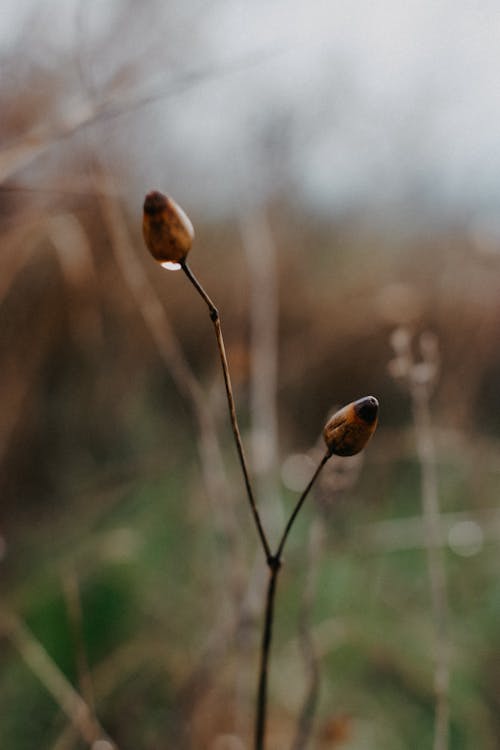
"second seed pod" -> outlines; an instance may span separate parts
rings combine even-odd
[[[328,421],[323,430],[324,439],[330,455],[351,456],[360,452],[365,446],[373,434],[377,426],[379,405],[378,400],[372,396],[367,396],[348,404],[334,414]]]

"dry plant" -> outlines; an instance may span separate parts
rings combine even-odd
[[[168,270],[182,270],[208,308],[210,319],[213,325],[222,369],[231,427],[242,473],[249,507],[268,569],[268,579],[261,647],[255,718],[255,750],[264,750],[266,739],[266,727],[268,700],[268,682],[278,576],[283,564],[282,556],[288,538],[299,512],[328,460],[333,456],[354,456],[363,449],[375,431],[378,419],[378,400],[372,396],[363,397],[337,411],[328,421],[323,430],[323,434],[326,450],[287,520],[276,547],[272,547],[262,521],[252,483],[239,427],[219,311],[187,263],[187,257],[194,239],[194,229],[189,219],[182,209],[170,198],[157,191],[152,191],[145,197],[143,217],[143,233],[145,242],[154,259]],[[310,709],[306,704],[297,742],[304,745],[301,734],[306,738],[309,732]],[[312,701],[315,702],[316,680],[313,674]]]
[[[449,720],[449,686],[450,680],[449,657],[448,608],[440,513],[436,464],[436,452],[431,424],[430,401],[439,373],[439,355],[437,338],[430,332],[423,333],[418,340],[421,358],[417,362],[413,356],[411,336],[408,330],[399,327],[392,335],[391,342],[395,355],[389,366],[391,375],[405,385],[411,398],[415,432],[417,453],[421,468],[421,479],[422,509],[428,561],[429,578],[435,634],[434,675],[434,687],[436,704],[433,750],[445,750],[448,746]]]

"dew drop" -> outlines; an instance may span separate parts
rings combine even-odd
[[[166,261],[162,263],[161,262],[161,266],[166,269],[170,271],[176,271],[180,269],[182,264],[175,262],[170,261]]]

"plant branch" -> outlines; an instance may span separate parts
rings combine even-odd
[[[281,556],[290,531],[297,516],[303,504],[326,462],[331,457],[328,452],[323,457],[299,499],[289,519],[275,554],[267,558],[268,565],[270,572],[266,601],[264,628],[261,650],[260,668],[257,699],[257,707],[255,741],[255,750],[264,750],[267,709],[267,694],[269,663],[273,630],[275,596],[278,574],[282,565]]]
[[[264,750],[265,735],[267,712],[267,692],[270,652],[272,637],[272,631],[274,619],[274,608],[277,579],[281,564],[277,557],[268,562],[269,566],[270,574],[266,599],[265,619],[261,650],[261,654],[259,678],[257,698],[257,707],[255,737],[255,746],[256,750]]]
[[[289,534],[296,518],[308,494],[324,466],[331,456],[331,453],[326,453],[321,460],[312,477],[299,499],[288,521],[277,549],[276,556],[279,560]]]
[[[181,264],[182,269],[208,307],[210,316],[214,327],[223,373],[231,424],[250,506],[266,558],[269,562],[271,556],[271,551],[258,510],[251,483],[238,424],[229,370],[222,332],[219,313],[211,299],[192,272],[185,260]]]

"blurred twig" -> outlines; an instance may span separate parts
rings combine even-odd
[[[446,750],[448,745],[449,701],[449,651],[447,617],[448,613],[446,582],[442,545],[436,469],[436,457],[432,434],[429,405],[429,395],[426,388],[418,386],[412,389],[413,409],[416,429],[417,449],[422,469],[422,490],[423,516],[426,529],[426,536],[433,615],[436,629],[435,664],[436,721],[435,725],[434,750]]]
[[[0,376],[0,387],[2,394],[2,419],[0,423],[0,466],[4,460],[17,427],[25,416],[27,407],[33,395],[35,381],[51,343],[50,335],[55,317],[53,309],[48,305],[43,314],[39,315],[37,321],[37,335],[29,340],[18,335],[17,343],[18,349],[18,356],[13,356],[13,348],[4,354]],[[40,310],[44,301],[41,297],[35,300],[32,295],[31,302],[31,310]]]
[[[438,491],[435,448],[430,413],[430,398],[438,376],[439,362],[438,346],[436,338],[430,334],[423,334],[418,341],[422,361],[415,362],[411,348],[411,337],[405,329],[398,329],[394,333],[391,340],[396,356],[390,364],[391,374],[405,383],[411,398],[415,429],[417,452],[421,466],[423,519],[425,527],[432,609],[435,629],[435,656],[434,687],[436,699],[436,712],[433,750],[446,750],[448,746],[449,722],[449,684],[450,680],[449,665],[448,607]]]
[[[83,615],[79,583],[76,570],[70,563],[66,563],[62,575],[62,583],[74,645],[79,685],[81,694],[93,716],[95,721],[96,716],[93,684],[85,648],[83,628]]]
[[[276,536],[283,523],[283,511],[280,501],[279,485],[277,480],[278,444],[277,390],[278,351],[278,293],[276,248],[265,207],[249,198],[240,212],[240,232],[249,272],[250,292],[250,380],[249,384],[251,417],[250,442],[253,474],[258,498],[266,524],[271,536]],[[258,612],[264,595],[266,583],[265,572],[261,566],[255,565],[244,604],[244,611],[248,613],[247,620],[256,621],[250,612]],[[248,714],[245,701],[240,700],[237,728],[247,734]],[[244,659],[246,655],[243,649],[253,647],[253,640],[247,626],[238,655]],[[246,694],[243,683],[243,670],[237,670],[239,682],[237,689],[241,696]]]
[[[368,524],[358,528],[355,535],[359,540],[359,550],[363,552],[392,551],[418,549],[426,546],[427,540],[426,528],[421,515],[411,517],[391,519]],[[471,548],[478,547],[478,551],[483,542],[489,541],[496,542],[500,539],[500,510],[493,508],[477,511],[473,514],[466,512],[456,512],[440,513],[439,520],[440,527],[439,542],[440,546],[446,547],[449,543],[447,538],[457,526],[465,530],[465,534],[454,540],[453,548],[457,551],[463,550],[466,557]]]
[[[3,633],[10,641],[26,664],[41,682],[87,743],[91,745],[98,740],[104,738],[109,739],[88,705],[63,674],[41,644],[21,620],[13,614],[3,613],[0,617],[0,628]]]
[[[26,166],[53,146],[65,139],[71,137],[82,129],[95,124],[105,122],[141,109],[149,105],[174,96],[202,83],[241,71],[263,63],[283,53],[282,48],[257,52],[239,59],[203,64],[200,68],[175,73],[172,81],[150,93],[141,94],[134,91],[125,96],[97,101],[85,101],[75,114],[72,120],[50,133],[41,135],[36,131],[25,134],[21,142],[6,147],[0,151],[0,184]]]
[[[250,399],[252,422],[252,464],[257,487],[257,494],[267,499],[265,510],[268,521],[267,526],[274,530],[281,526],[283,513],[280,507],[276,468],[278,457],[277,381],[278,359],[278,294],[276,249],[265,208],[256,204],[247,212],[243,214],[240,223],[242,240],[250,275],[251,357]]]
[[[2,244],[5,249],[2,254],[0,270],[0,305],[4,301],[18,275],[31,258],[34,248],[39,237],[42,221],[26,212],[19,220],[15,227],[2,235]]]

